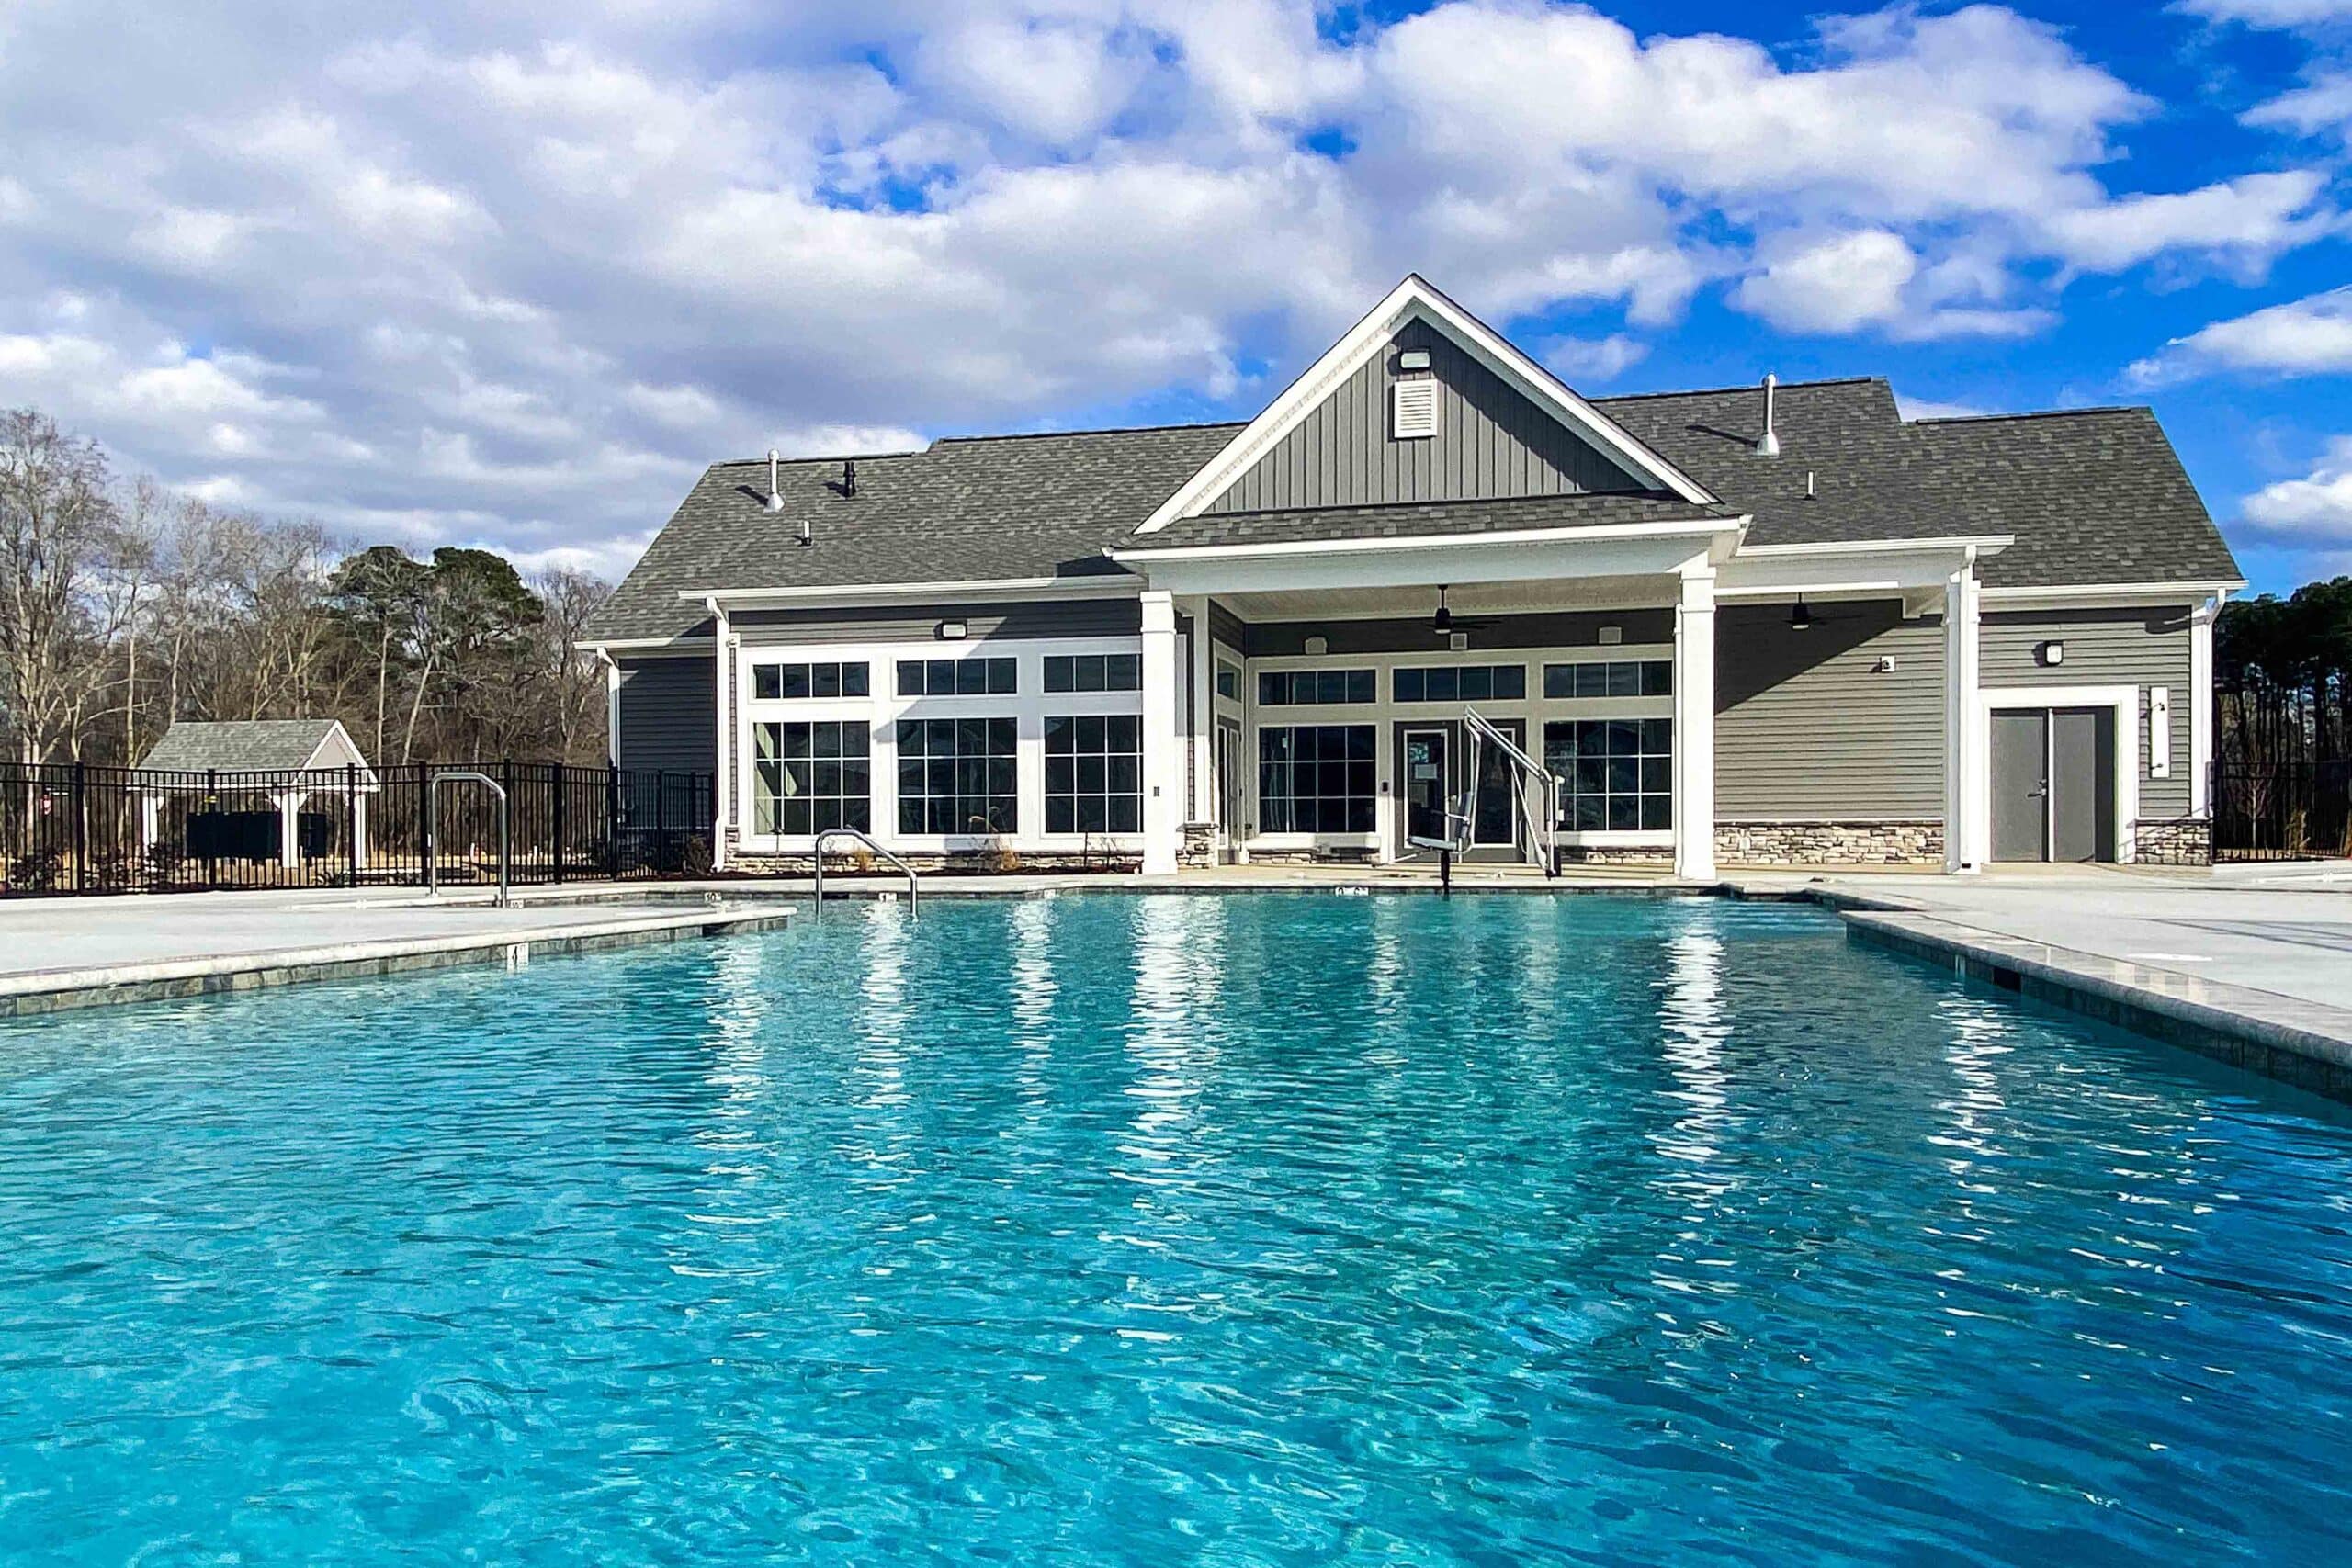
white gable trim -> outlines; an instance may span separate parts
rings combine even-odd
[[[1625,431],[1511,344],[1416,275],[1410,275],[1151,514],[1136,531],[1143,536],[1200,513],[1295,427],[1338,387],[1383,348],[1409,320],[1426,320],[1484,366],[1570,429],[1640,475],[1693,504],[1714,504],[1717,498]]]
[[[333,720],[302,766],[303,771],[334,770],[338,771],[347,766],[355,768],[372,784],[375,778],[372,767],[339,720]]]

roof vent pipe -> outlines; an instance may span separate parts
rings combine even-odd
[[[1781,452],[1781,445],[1774,429],[1773,419],[1773,404],[1777,378],[1768,373],[1763,379],[1764,405],[1763,431],[1755,446],[1757,454],[1765,457],[1777,457]]]
[[[780,491],[779,455],[776,449],[771,448],[767,456],[770,468],[770,489],[764,502],[764,509],[771,513],[779,513],[784,510],[785,502]]]

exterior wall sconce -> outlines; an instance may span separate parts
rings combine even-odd
[[[2058,640],[2048,640],[2038,645],[2036,651],[2038,662],[2046,667],[2055,667],[2062,664],[2064,653],[2064,644]]]
[[[1327,654],[1329,650],[1328,637],[1320,636],[1314,636],[1306,638],[1304,645],[1305,654],[1311,657],[1319,657]]]
[[[1398,360],[1398,369],[1405,371],[1425,371],[1430,368],[1431,361],[1430,351],[1423,349],[1408,349],[1401,352]]]
[[[1881,656],[1875,662],[1874,671],[1879,673],[1893,673],[1896,669],[1896,660],[1892,656]]]
[[[944,620],[937,625],[934,632],[939,641],[958,641],[966,639],[968,635],[968,624],[962,620]]]

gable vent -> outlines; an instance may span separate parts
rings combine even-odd
[[[1438,383],[1433,378],[1398,381],[1393,388],[1393,414],[1394,436],[1397,439],[1432,438],[1438,432]]]

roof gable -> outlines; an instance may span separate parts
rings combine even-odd
[[[1247,512],[1394,504],[1419,504],[1643,491],[1651,488],[1586,433],[1572,428],[1489,368],[1430,321],[1417,318],[1407,322],[1199,512],[1201,517]],[[1435,412],[1436,434],[1425,439],[1400,438],[1393,432],[1392,401],[1398,387],[1425,384]],[[1401,358],[1409,352],[1426,355],[1426,369],[1403,370]]]
[[[172,725],[139,764],[141,769],[181,772],[212,771],[270,772],[368,767],[367,761],[337,719],[288,719],[232,721],[179,721]]]
[[[1663,491],[1698,506],[1713,502],[1707,490],[1554,378],[1510,344],[1416,275],[1408,276],[1137,527],[1138,535],[1153,534],[1179,519],[1198,516],[1228,501],[1231,510],[1262,509],[1252,476],[1258,466],[1412,327],[1421,328],[1458,350],[1465,365],[1477,367],[1589,450],[1596,458],[1629,477],[1626,488]],[[1392,499],[1421,501],[1461,498],[1439,495],[1402,495]],[[1373,412],[1385,422],[1385,409]]]

